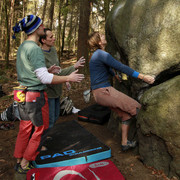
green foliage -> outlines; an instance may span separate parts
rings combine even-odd
[[[56,44],[58,45],[57,50],[61,49],[62,35],[63,30],[62,26],[64,23],[65,16],[67,16],[67,21],[65,31],[64,43],[65,47],[63,48],[66,50],[72,50],[75,52],[77,51],[78,31],[79,22],[80,8],[79,10],[81,0],[56,0],[54,7],[53,24],[52,29],[55,36],[57,40]],[[13,18],[10,22],[12,27],[20,20],[25,16],[29,14],[35,14],[42,17],[44,5],[44,1],[34,0],[15,0],[13,10],[14,8],[14,13]],[[90,31],[95,30],[100,30],[104,31],[105,25],[105,10],[104,6],[105,2],[109,4],[111,9],[116,0],[104,0],[100,1],[96,0],[89,0],[92,2],[91,13],[90,27]],[[6,47],[5,42],[7,38],[4,30],[5,28],[5,22],[4,5],[4,1],[1,1],[0,4],[0,39],[2,43],[0,46],[3,57],[5,57]],[[16,34],[16,39],[10,42],[11,45],[10,50],[11,50],[10,55],[10,59],[14,58],[15,51],[20,44],[23,40],[22,32]],[[47,28],[49,24],[49,13],[51,4],[51,0],[48,0],[46,7],[45,18],[43,22]],[[6,1],[7,3],[8,16],[10,17],[11,1]],[[69,44],[70,39],[71,40],[70,47]],[[60,17],[60,22],[59,20]]]
[[[64,16],[68,14],[69,9],[68,6],[63,6],[63,7],[61,11],[63,16],[64,14]]]

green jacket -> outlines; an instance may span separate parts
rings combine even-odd
[[[53,65],[56,64],[54,65],[60,66],[59,60],[58,58],[56,49],[53,47],[51,47],[50,51],[47,51],[43,50],[45,57],[45,61],[47,69],[48,68]],[[50,98],[57,98],[61,96],[62,92],[62,84],[49,84],[51,85],[47,85],[47,89],[46,91],[49,99]],[[60,74],[58,74],[56,75],[63,76],[68,75],[72,73],[74,70],[75,72],[75,70],[74,66],[70,66],[70,67],[62,69]]]

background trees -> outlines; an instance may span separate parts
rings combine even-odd
[[[9,64],[9,60],[16,58],[16,52],[19,45],[23,42],[25,38],[25,34],[22,33],[16,34],[16,41],[11,38],[13,33],[12,28],[15,24],[17,22],[27,15],[30,14],[35,14],[43,19],[44,26],[52,29],[55,35],[56,39],[56,47],[58,51],[59,58],[65,54],[69,59],[72,54],[78,57],[82,56],[88,57],[87,43],[88,33],[94,31],[99,31],[104,32],[105,21],[108,14],[116,0],[4,0],[0,2],[0,38],[1,42],[0,47],[0,60],[6,60],[6,68]]]

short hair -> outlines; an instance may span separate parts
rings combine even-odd
[[[46,39],[47,35],[46,32],[49,31],[53,31],[49,28],[44,28],[44,32],[45,34],[40,36],[39,41],[43,46],[43,44],[42,39]]]
[[[94,50],[101,49],[101,47],[99,43],[101,40],[100,33],[96,31],[97,32],[93,32],[93,33],[89,35],[88,41],[88,45],[91,50]]]

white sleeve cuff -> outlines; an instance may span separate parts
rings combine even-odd
[[[37,77],[41,82],[43,84],[51,84],[52,80],[54,75],[48,72],[47,68],[45,67],[41,67],[43,68],[39,68],[34,71]]]

